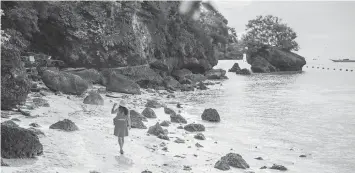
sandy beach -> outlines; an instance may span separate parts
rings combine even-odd
[[[44,148],[44,154],[34,159],[3,159],[12,167],[2,167],[2,172],[88,172],[92,171],[103,172],[140,172],[147,170],[154,172],[185,172],[184,166],[190,167],[192,172],[218,172],[214,165],[221,157],[229,152],[236,152],[238,153],[246,149],[235,148],[222,141],[216,141],[208,137],[208,127],[205,132],[206,140],[200,140],[194,139],[194,134],[181,129],[176,128],[181,125],[177,123],[173,123],[168,127],[163,127],[169,131],[170,141],[160,139],[155,136],[147,134],[147,129],[131,129],[130,134],[125,140],[125,155],[120,155],[117,139],[113,134],[113,125],[112,120],[115,116],[110,111],[114,103],[124,99],[129,103],[129,108],[141,112],[144,108],[147,99],[155,99],[178,112],[179,111],[187,119],[188,123],[192,123],[191,119],[195,119],[201,115],[189,115],[184,112],[184,109],[189,106],[182,103],[183,108],[176,108],[177,99],[171,98],[166,98],[169,93],[163,90],[152,93],[145,91],[140,95],[131,95],[116,93],[109,93],[117,98],[113,98],[100,94],[104,97],[105,103],[103,106],[90,105],[83,104],[83,98],[78,96],[58,95],[48,92],[48,96],[41,97],[49,101],[50,107],[42,107],[32,110],[31,114],[39,117],[33,118],[28,118],[22,115],[12,115],[11,118],[18,118],[20,121],[16,123],[25,128],[34,122],[40,125],[39,129],[44,132],[45,136],[40,136],[40,140]],[[70,119],[79,127],[79,131],[69,132],[51,129],[48,128],[51,124],[64,119]],[[158,122],[165,120],[170,121],[170,116],[164,113],[164,108],[153,109],[158,117],[155,119],[148,119],[148,122],[144,122],[148,128]],[[243,155],[249,164],[253,164],[252,170],[259,167],[257,167],[253,158]],[[175,143],[174,141],[177,137],[185,140],[185,143]],[[232,168],[229,172],[245,172],[245,170]],[[197,143],[201,144],[204,148],[199,148],[194,145]],[[33,93],[29,95],[28,102],[34,97]],[[102,86],[93,86],[94,90]],[[185,93],[177,93],[173,95],[181,95]],[[167,146],[166,152],[162,149]],[[215,89],[221,85],[215,85]],[[3,118],[2,122],[8,119]]]

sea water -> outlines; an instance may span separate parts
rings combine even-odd
[[[207,125],[205,135],[216,141],[220,141],[221,146],[217,146],[213,152],[217,152],[219,148],[228,146],[243,155],[256,172],[260,172],[259,166],[265,165],[269,167],[272,163],[281,164],[289,168],[289,172],[312,172],[347,173],[355,171],[355,63],[334,63],[330,61],[314,61],[310,60],[304,67],[302,72],[284,72],[265,74],[253,74],[249,76],[236,75],[235,73],[226,73],[229,79],[221,83],[221,85],[205,92],[191,92],[180,96],[192,105],[187,112],[193,116],[195,121]],[[201,121],[200,116],[205,108],[216,108],[221,117],[221,123],[208,123]],[[249,65],[241,60],[225,60],[219,62],[215,68],[221,68],[227,70],[237,61],[242,68],[249,68]],[[262,156],[265,161],[254,161],[253,157]],[[304,158],[300,158],[301,153],[307,156]]]

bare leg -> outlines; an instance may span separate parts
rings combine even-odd
[[[121,137],[118,137],[118,141],[120,148],[120,153],[123,154],[123,149],[122,151],[123,145],[123,141]]]

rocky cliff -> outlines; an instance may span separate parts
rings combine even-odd
[[[203,32],[204,24],[202,20],[194,20],[178,13],[180,2],[160,2],[145,1],[141,2],[1,2],[5,14],[2,18],[2,27],[16,29],[31,43],[27,51],[41,52],[51,56],[55,59],[63,60],[69,67],[79,67],[96,68],[130,66],[146,64],[159,60],[168,66],[178,69],[187,68],[194,72],[202,73],[217,64],[214,47],[218,41],[210,32]],[[214,27],[214,33],[224,34]]]

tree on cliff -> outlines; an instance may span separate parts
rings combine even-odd
[[[276,47],[283,50],[288,51],[292,51],[292,50],[296,51],[299,49],[299,45],[295,40],[297,36],[296,32],[286,24],[282,22],[282,19],[271,15],[265,16],[257,16],[257,18],[249,21],[246,27],[247,34],[243,36],[244,45],[248,47],[248,51],[254,52],[259,50],[264,47]]]

